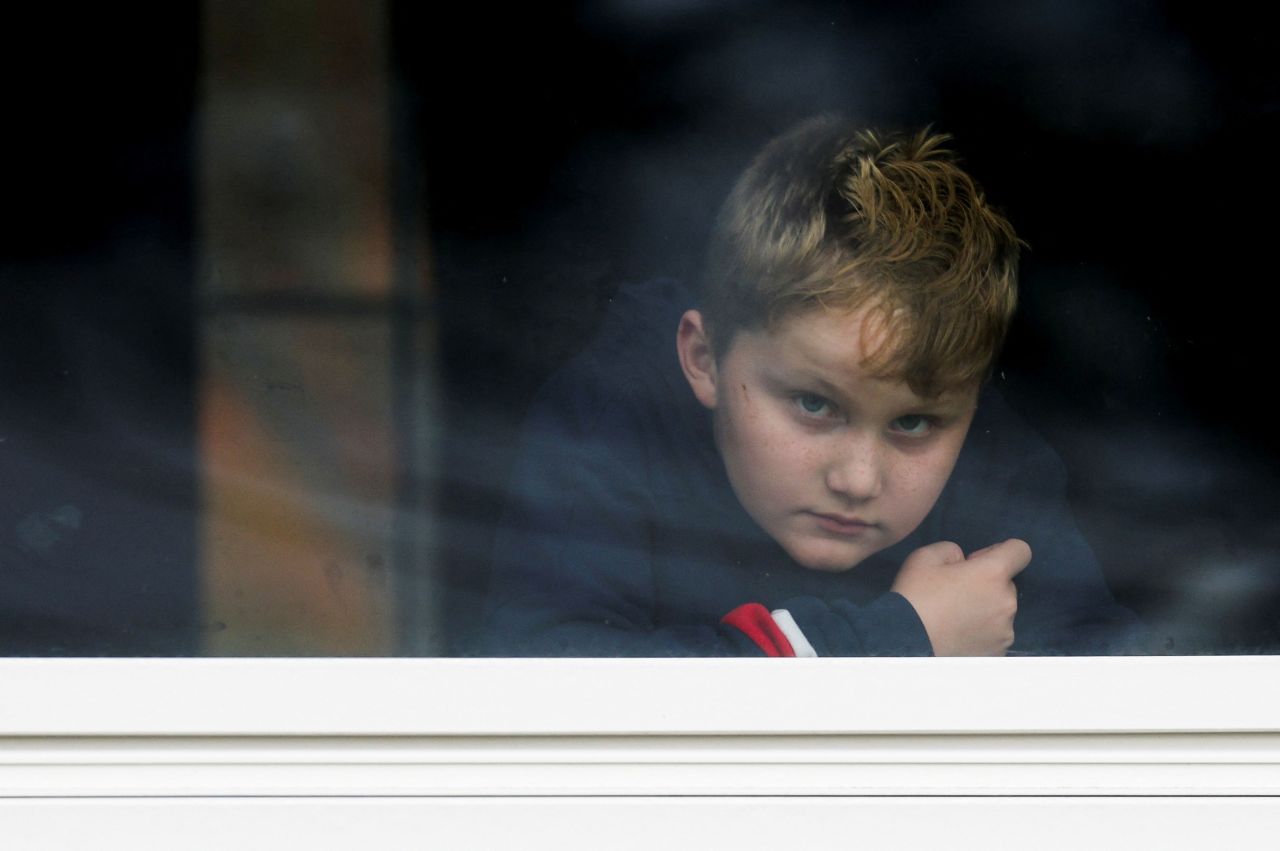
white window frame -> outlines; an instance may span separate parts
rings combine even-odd
[[[322,849],[362,837],[391,845],[427,834],[466,848],[509,839],[522,847],[637,847],[657,840],[675,844],[714,827],[741,847],[768,847],[780,825],[813,842],[852,819],[859,836],[903,843],[902,820],[912,825],[908,847],[977,847],[981,833],[963,833],[997,814],[1013,836],[1035,836],[1038,848],[1094,828],[1093,848],[1127,837],[1141,847],[1193,847],[1196,840],[1280,827],[1280,693],[1280,657],[1159,657],[1155,658],[538,660],[378,659],[0,660],[0,821],[59,847],[104,847],[100,830],[83,846],[65,831],[118,828],[130,837],[204,848],[257,840],[279,829]],[[618,831],[613,845],[585,828]],[[567,817],[584,832],[553,828]]]

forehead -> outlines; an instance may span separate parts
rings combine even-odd
[[[812,309],[787,315],[776,321],[771,327],[755,333],[753,342],[775,366],[820,372],[827,379],[864,380],[875,376],[886,381],[895,381],[892,369],[883,369],[884,363],[891,365],[902,342],[894,332],[884,311],[862,307],[852,310]]]
[[[865,306],[851,310],[817,308],[790,314],[779,320],[766,333],[787,353],[827,365],[834,369],[860,369],[871,359],[892,359],[903,342],[892,328],[886,311]]]

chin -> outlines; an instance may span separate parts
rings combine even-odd
[[[789,553],[795,561],[803,567],[816,571],[837,573],[852,570],[872,553],[860,552],[850,552],[841,548],[817,546],[788,548]]]

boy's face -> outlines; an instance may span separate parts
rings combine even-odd
[[[716,441],[735,494],[750,516],[802,566],[823,571],[844,571],[908,536],[931,510],[951,473],[974,415],[977,387],[928,400],[918,397],[903,381],[874,378],[864,370],[863,359],[885,341],[885,332],[866,311],[838,312],[815,310],[786,318],[774,330],[739,330],[722,358],[693,346],[702,321],[696,310],[685,314],[680,333],[681,358],[696,396],[714,412]]]

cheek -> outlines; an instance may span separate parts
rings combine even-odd
[[[729,410],[717,426],[717,436],[722,456],[741,500],[759,505],[787,500],[798,484],[817,464],[814,453],[798,439],[784,418],[757,409]]]
[[[764,412],[748,422],[749,433],[745,434],[744,444],[748,446],[745,460],[752,465],[755,476],[772,479],[774,487],[785,488],[787,483],[806,476],[808,472],[820,464],[820,453],[810,440],[806,440],[787,417],[777,412]]]
[[[958,447],[947,446],[945,450],[923,458],[910,460],[900,479],[903,484],[903,496],[915,503],[921,503],[920,513],[927,513],[945,486],[953,469],[958,453]]]
[[[754,405],[743,390],[740,396],[718,411],[717,432],[723,451],[732,452],[741,464],[754,468],[773,455],[778,444],[775,426],[764,411]]]

